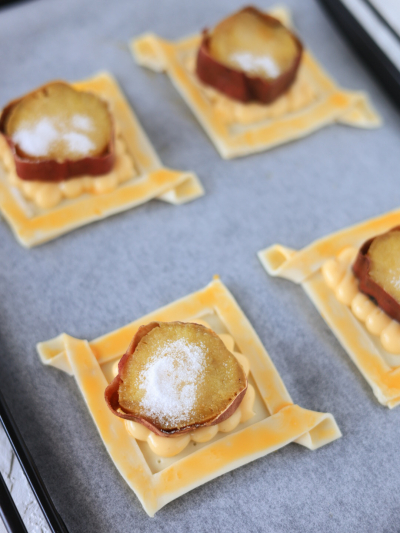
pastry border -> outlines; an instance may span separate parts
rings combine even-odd
[[[296,442],[312,450],[324,445],[340,437],[341,433],[332,415],[304,409],[294,404],[281,378],[256,333],[229,291],[217,277],[203,289],[174,302],[127,325],[92,341],[80,340],[63,334],[49,341],[38,344],[37,349],[42,363],[54,366],[73,375],[109,454],[120,473],[139,499],[148,515],[152,516],[167,503],[210,480],[268,454],[292,442]],[[250,363],[250,371],[270,416],[240,431],[229,434],[180,460],[156,474],[152,474],[135,440],[129,436],[124,427],[124,422],[109,411],[104,400],[104,391],[107,383],[100,366],[124,353],[128,344],[140,325],[154,320],[159,321],[191,320],[211,312],[216,313]]]
[[[194,199],[204,194],[203,187],[195,174],[168,169],[163,167],[156,153],[129,104],[123,95],[115,79],[105,71],[92,77],[72,85],[78,89],[91,91],[112,101],[114,108],[114,117],[118,124],[128,152],[134,160],[139,175],[130,182],[121,184],[113,191],[99,195],[85,194],[73,200],[65,200],[53,209],[42,210],[40,214],[29,218],[15,195],[14,189],[8,182],[4,168],[0,164],[0,211],[9,224],[17,239],[23,246],[30,247],[46,242],[79,227],[144,203],[155,198],[177,205]]]

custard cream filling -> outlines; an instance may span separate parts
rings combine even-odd
[[[228,123],[234,123],[242,125],[248,125],[265,120],[278,118],[298,111],[314,103],[318,96],[316,89],[307,76],[306,69],[303,65],[300,65],[296,79],[289,89],[276,100],[270,104],[248,103],[242,103],[229,98],[215,89],[204,84],[196,77],[195,70],[196,58],[194,55],[187,58],[184,65],[187,70],[196,81],[204,97],[208,100],[222,120]]]
[[[126,144],[121,134],[116,131],[115,148],[115,154],[116,156],[114,166],[111,172],[97,177],[89,176],[82,176],[54,183],[38,181],[31,181],[23,180],[17,175],[13,156],[5,138],[0,134],[0,159],[4,166],[9,184],[17,188],[27,200],[32,201],[36,207],[43,209],[49,209],[55,207],[64,199],[74,199],[86,193],[97,194],[101,194],[108,193],[114,190],[121,184],[138,175],[131,156],[128,154]]]
[[[198,443],[204,443],[209,441],[215,437],[218,432],[227,433],[234,430],[241,423],[246,422],[255,415],[253,409],[255,398],[255,390],[253,386],[249,384],[245,395],[237,410],[227,419],[219,424],[211,426],[195,429],[190,433],[174,437],[163,437],[155,434],[144,426],[136,422],[125,420],[125,427],[130,436],[141,441],[146,441],[153,453],[161,457],[172,457],[178,454],[186,448],[191,441]],[[234,339],[228,334],[219,334],[220,338],[242,366],[247,378],[248,377],[250,368],[248,360],[243,354],[233,351],[234,345]],[[118,374],[118,361],[114,365],[113,372],[114,376]],[[199,319],[195,323],[203,323]],[[203,325],[208,326],[205,322]]]
[[[347,247],[340,252],[337,257],[326,261],[322,267],[322,274],[326,284],[334,291],[337,300],[349,307],[356,318],[363,322],[367,330],[373,335],[380,337],[381,344],[386,351],[392,354],[400,355],[400,323],[390,317],[381,309],[367,296],[359,291],[357,278],[354,275],[351,268],[358,252],[357,248],[351,247]]]

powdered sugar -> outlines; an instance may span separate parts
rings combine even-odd
[[[198,386],[204,378],[206,347],[202,344],[196,344],[190,343],[183,339],[179,339],[162,345],[155,353],[139,377],[139,388],[144,389],[145,393],[140,404],[145,413],[149,416],[154,417],[170,427],[178,426],[187,420],[196,403]]]
[[[51,121],[47,118],[43,118],[34,125],[32,126],[28,125],[16,131],[12,137],[13,142],[19,145],[24,152],[30,155],[39,157],[44,156],[48,153],[49,146],[57,139],[57,131]]]
[[[72,131],[63,134],[61,138],[67,145],[70,152],[81,154],[83,155],[89,152],[96,147],[89,137],[83,133]]]
[[[80,114],[74,114],[71,119],[71,123],[74,128],[79,129],[85,131],[92,131],[94,128],[92,119],[88,116]]]
[[[390,276],[391,274],[391,279],[390,281],[393,287],[397,290],[399,290],[400,288],[400,266],[395,269],[390,269],[389,272]]]
[[[257,74],[262,73],[267,77],[274,78],[280,75],[280,69],[278,65],[274,60],[273,57],[265,56],[258,56],[253,54],[249,52],[236,52],[230,55],[231,61],[237,64],[240,68],[246,72],[253,74]]]
[[[88,117],[77,114],[68,119],[59,120],[59,117],[44,117],[33,123],[23,123],[21,127],[12,136],[13,142],[19,146],[22,151],[34,157],[40,157],[47,156],[51,150],[52,146],[58,143],[64,143],[69,151],[79,154],[84,155],[95,148],[95,146],[91,139],[87,136],[86,132],[93,130],[92,120]]]

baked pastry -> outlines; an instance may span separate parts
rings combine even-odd
[[[73,338],[65,334],[36,346],[43,364],[54,366],[74,376],[102,439],[116,467],[140,500],[147,513],[151,516],[167,503],[194,488],[220,475],[276,450],[291,442],[296,442],[312,450],[337,439],[341,434],[332,415],[306,410],[294,404],[273,364],[252,327],[231,294],[218,278],[203,289],[101,337],[90,342]],[[213,330],[240,364],[247,378],[247,391],[237,410],[223,422],[210,426],[205,426],[177,436],[159,436],[139,422],[120,419],[108,408],[104,399],[104,390],[115,379],[115,367],[141,325],[161,322],[187,322],[198,331],[203,331],[204,326]]]
[[[379,402],[391,409],[400,403],[400,323],[398,319],[398,289],[400,218],[400,211],[395,211],[341,231],[316,241],[303,250],[295,251],[280,245],[274,245],[260,252],[259,258],[270,275],[283,277],[302,285],[304,289],[353,361],[371,386]]]
[[[164,169],[115,81],[109,74],[103,73],[85,81],[76,83],[52,82],[7,105],[0,116],[0,209],[21,243],[26,246],[32,246],[51,239],[79,226],[127,209],[156,197],[172,203],[181,203],[200,196],[204,191],[195,175]]]
[[[260,20],[272,17],[282,30],[283,50],[289,49],[281,74],[270,80],[258,81],[259,76],[246,75],[212,57],[209,52],[209,38],[213,33],[208,32],[171,42],[149,33],[132,40],[131,49],[137,63],[158,72],[166,71],[176,87],[204,128],[222,157],[228,159],[262,151],[283,143],[303,137],[329,124],[337,122],[358,127],[378,127],[381,121],[364,93],[345,91],[338,87],[323,70],[308,50],[304,50],[292,31],[289,11],[283,8],[275,8],[265,14],[253,8],[246,8],[222,21],[221,26],[239,20],[238,28],[242,26],[241,18],[249,19],[258,29]]]

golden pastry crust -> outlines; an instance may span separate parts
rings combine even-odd
[[[41,361],[74,375],[102,439],[118,470],[138,497],[147,513],[151,516],[169,502],[211,479],[274,451],[291,442],[296,442],[313,450],[338,438],[341,434],[332,415],[310,411],[294,405],[277,371],[251,325],[228,290],[219,280],[215,280],[203,289],[154,312],[91,342],[75,339],[65,334],[37,346]],[[175,321],[196,322],[200,316],[219,335],[229,334],[234,340],[234,350],[246,355],[249,365],[249,381],[253,383],[256,392],[254,407],[255,415],[229,433],[216,435],[210,442],[192,442],[180,453],[174,457],[163,459],[152,453],[147,443],[131,437],[126,430],[124,421],[114,416],[104,403],[104,388],[113,378],[112,367],[125,351],[126,347],[141,324],[156,321],[168,322]]]
[[[39,184],[38,190],[35,182],[31,184],[22,184],[14,174],[9,152],[4,146],[4,141],[0,147],[0,210],[10,225],[17,239],[23,246],[30,247],[50,240],[81,226],[141,204],[155,198],[175,204],[180,204],[196,198],[205,193],[195,174],[188,172],[180,172],[163,167],[141,126],[117,84],[109,73],[100,73],[92,78],[71,84],[75,89],[92,92],[98,95],[109,103],[120,143],[116,145],[120,155],[112,172],[107,176],[92,178],[83,178],[83,182],[77,182],[57,184]]]
[[[298,78],[290,90],[270,105],[245,104],[231,100],[200,82],[194,72],[196,55],[202,38],[198,35],[175,42],[169,42],[149,33],[132,40],[131,49],[137,63],[158,72],[166,71],[174,84],[208,134],[221,156],[226,159],[242,156],[265,150],[289,141],[301,138],[329,124],[338,122],[358,127],[372,128],[381,125],[381,119],[373,109],[365,93],[346,91],[340,88],[336,84],[323,70],[308,50],[304,51],[298,74]],[[286,9],[280,8],[268,12],[290,28],[290,15]]]
[[[273,245],[259,252],[259,258],[267,272],[272,276],[283,277],[301,285],[352,360],[370,385],[376,397],[381,404],[393,409],[400,401],[400,325],[375,306],[363,295],[358,292],[358,285],[351,271],[351,264],[362,244],[370,238],[388,231],[400,223],[400,210],[396,210],[337,232],[315,241],[302,250],[297,251],[278,244]]]

